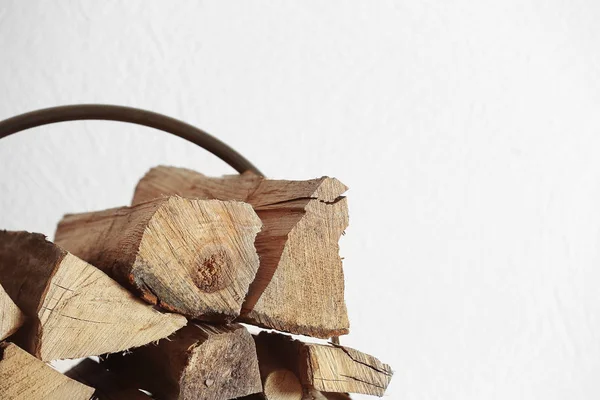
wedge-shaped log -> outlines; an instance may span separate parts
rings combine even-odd
[[[313,397],[319,392],[348,393],[359,393],[371,395],[383,396],[392,376],[392,371],[389,365],[384,364],[374,357],[360,352],[354,349],[338,345],[326,345],[301,342],[293,339],[289,336],[275,333],[261,332],[255,339],[262,373],[265,352],[269,353],[269,364],[275,358],[280,368],[284,368],[294,373],[303,387],[305,397],[312,393]]]
[[[190,198],[230,200],[240,200],[251,204],[263,222],[263,228],[256,238],[256,247],[260,257],[260,268],[243,305],[241,321],[277,330],[323,338],[348,334],[349,324],[344,298],[344,280],[338,242],[348,223],[347,203],[345,197],[340,196],[348,189],[336,179],[326,177],[307,181],[293,181],[271,180],[249,173],[219,178],[211,178],[187,169],[161,166],[150,170],[138,183],[133,200],[134,205],[164,195],[179,195]]]
[[[25,316],[8,295],[0,283],[0,341],[5,339],[17,331],[22,326],[25,321]]]
[[[169,340],[162,340],[156,345],[145,346],[123,355],[110,355],[105,362],[109,369],[134,381],[139,382],[141,387],[162,399],[195,400],[220,400],[237,398],[262,391],[255,346],[252,337],[242,325],[209,325],[200,323],[191,324],[179,331]]]
[[[15,336],[15,341],[35,356],[45,361],[57,359],[76,358],[126,350],[166,337],[185,325],[187,321],[183,316],[158,312],[151,306],[138,299],[101,271],[45,239],[44,235],[25,232],[0,231],[0,281],[9,295],[28,318],[27,322]]]
[[[95,389],[94,400],[151,400],[151,397],[139,390],[136,383],[110,371],[96,361],[87,358],[64,373],[66,376]]]
[[[101,269],[119,282],[136,292],[148,302],[195,319],[215,321],[231,321],[239,315],[243,300],[258,269],[258,257],[254,245],[255,237],[261,226],[260,220],[249,205],[239,202],[225,202],[213,200],[191,200],[178,197],[169,197],[155,200],[135,206],[81,214],[66,215],[57,227],[56,242],[71,252]]]
[[[94,389],[69,378],[55,370],[12,343],[1,343],[0,348],[0,399],[7,400],[63,400],[67,399],[74,400],[89,400],[93,393]]]

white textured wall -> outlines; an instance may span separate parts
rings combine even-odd
[[[342,341],[377,355],[396,370],[388,399],[596,399],[600,397],[600,30],[600,5],[593,1],[275,1],[0,1],[0,118],[47,106],[84,102],[125,104],[165,113],[210,131],[251,159],[271,177],[300,179],[329,174],[350,185],[351,224],[343,243],[352,334]],[[177,138],[145,128],[107,122],[77,122],[36,129],[0,141],[0,228],[38,230],[51,236],[62,213],[106,208],[129,203],[136,180],[150,167],[163,163],[195,168],[210,175],[233,172],[219,160]]]

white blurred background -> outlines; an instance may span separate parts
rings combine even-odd
[[[294,180],[333,175],[349,185],[350,225],[342,242],[351,333],[341,342],[376,355],[396,370],[387,399],[596,399],[600,397],[600,29],[600,4],[590,0],[506,1],[90,1],[0,1],[0,119],[38,108],[75,103],[112,103],[148,109],[178,118],[211,132],[246,156],[270,177]],[[235,172],[212,155],[178,138],[146,128],[111,122],[70,122],[23,132],[0,141],[0,228],[39,231],[51,236],[62,214],[129,204],[136,181],[152,166],[166,164],[193,168],[210,175]]]

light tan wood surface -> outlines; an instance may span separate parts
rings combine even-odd
[[[5,339],[17,331],[25,322],[25,316],[12,300],[0,283],[0,341]]]
[[[141,179],[136,188],[133,203],[137,204],[165,195],[178,195],[191,198],[246,201],[251,204],[263,222],[263,228],[256,238],[256,247],[260,257],[260,267],[243,305],[241,321],[277,330],[323,338],[349,333],[349,324],[344,297],[344,280],[338,242],[348,224],[347,200],[342,195],[347,189],[339,180],[326,177],[305,181],[270,180],[248,173],[241,175],[212,178],[188,169],[161,166],[152,169]]]
[[[49,366],[12,343],[0,343],[0,400],[88,400],[93,395],[94,389],[69,378]]]
[[[0,231],[0,281],[6,291],[28,318],[26,324],[15,336],[15,341],[32,354],[45,361],[59,359],[83,357],[121,351],[146,344],[168,336],[186,324],[186,319],[179,315],[159,312],[137,298],[101,271],[45,239],[44,235],[32,233]]]
[[[191,200],[178,197],[171,197],[154,200],[134,206],[65,216],[57,228],[56,242],[71,252],[101,269],[150,303],[195,319],[214,321],[231,321],[240,314],[241,306],[250,284],[254,280],[259,262],[254,243],[255,237],[261,227],[261,222],[249,205],[239,202],[225,202],[213,200]]]

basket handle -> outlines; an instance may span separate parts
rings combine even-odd
[[[122,106],[98,104],[78,104],[46,108],[18,115],[0,122],[0,139],[18,132],[39,126],[60,122],[80,120],[107,120],[124,122],[142,125],[167,132],[189,141],[205,149],[221,159],[240,173],[250,171],[261,176],[264,176],[255,166],[239,153],[215,137],[204,131],[182,121],[157,113],[140,109]]]

